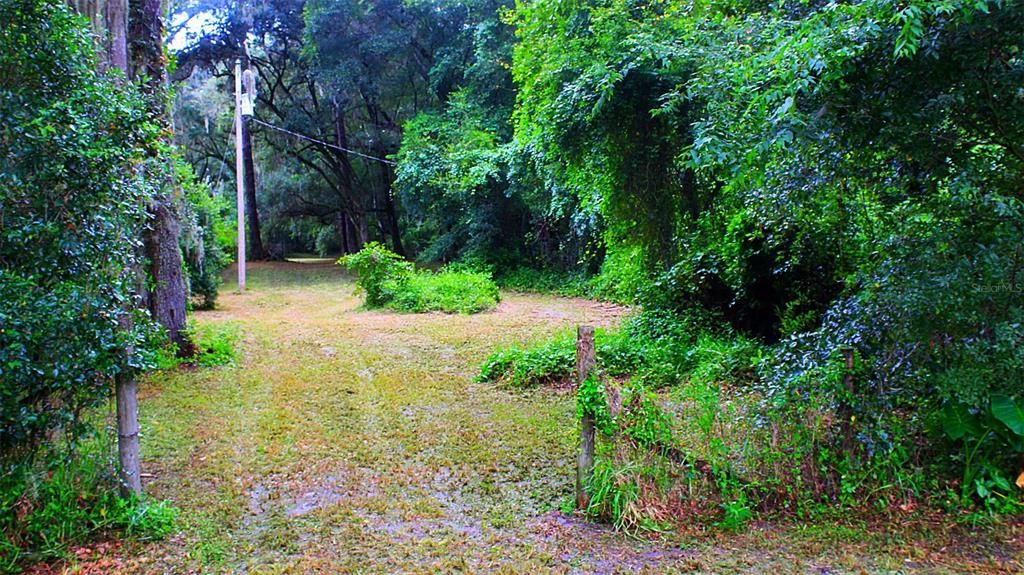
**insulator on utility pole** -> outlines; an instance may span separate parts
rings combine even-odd
[[[243,117],[250,117],[254,115],[254,108],[256,96],[255,77],[251,69],[245,69],[242,74],[242,79],[243,91],[241,99],[242,110],[241,111]]]

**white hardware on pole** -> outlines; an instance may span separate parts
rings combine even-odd
[[[241,112],[243,117],[252,117],[254,114],[254,107],[256,98],[255,75],[251,69],[247,69],[242,72],[243,93],[241,100]]]
[[[245,220],[244,169],[243,150],[243,139],[242,132],[243,128],[242,103],[242,84],[241,61],[236,58],[235,67],[235,127],[236,159],[237,234],[238,254],[238,284],[239,292],[245,292],[246,271]]]

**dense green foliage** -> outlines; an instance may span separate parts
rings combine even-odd
[[[494,308],[500,300],[498,289],[487,273],[446,268],[434,273],[429,270],[416,270],[413,264],[376,242],[370,242],[359,252],[342,257],[337,263],[358,274],[356,282],[359,289],[365,294],[367,307],[386,307],[400,311],[418,313],[437,311],[449,313],[476,313]]]
[[[754,367],[764,351],[755,342],[734,334],[717,334],[705,333],[695,336],[693,328],[665,312],[649,311],[628,318],[620,329],[612,331],[598,329],[595,336],[597,368],[603,375],[613,378],[631,377],[653,389],[681,384],[689,379],[699,378],[705,381],[751,382],[754,375]],[[561,337],[526,348],[511,348],[496,351],[484,361],[477,379],[482,382],[499,382],[521,387],[528,387],[545,384],[568,385],[575,373],[575,340],[567,334]]]
[[[174,345],[169,342],[151,352],[151,365],[156,369],[173,369],[183,365],[195,366],[209,368],[236,364],[238,357],[237,347],[240,335],[236,327],[229,324],[216,326],[202,325],[198,327],[194,325],[188,325],[187,333],[195,348],[195,353],[188,357],[181,357]]]
[[[190,165],[175,153],[176,181],[183,191],[183,201],[179,206],[183,213],[184,232],[180,241],[186,269],[188,273],[188,285],[192,306],[196,309],[208,310],[215,307],[221,279],[221,273],[230,261],[229,253],[235,246],[234,229],[228,222],[230,211],[227,200],[222,196],[213,195],[207,185],[196,178]]]
[[[5,472],[28,459],[48,432],[61,428],[73,438],[78,415],[109,397],[113,377],[122,370],[140,367],[141,357],[127,352],[142,342],[146,318],[134,317],[135,330],[124,330],[122,318],[133,314],[140,233],[149,189],[137,170],[154,142],[156,128],[147,122],[143,104],[130,89],[98,76],[91,37],[73,14],[56,3],[11,0],[0,3],[0,15],[6,24],[0,34],[0,187],[0,335],[0,460]]]
[[[174,9],[205,12],[217,21],[177,56],[179,150],[168,145],[161,88],[147,101],[119,72],[101,73],[94,39],[69,7],[48,0],[0,0],[0,392],[0,521],[4,559],[25,552],[47,557],[94,530],[167,532],[172,511],[114,497],[105,456],[75,453],[118,375],[178,363],[139,304],[150,283],[139,245],[153,197],[165,198],[183,229],[180,244],[195,308],[212,308],[233,243],[227,190],[232,186],[230,89],[235,58],[251,63],[261,83],[252,134],[260,179],[249,222],[262,218],[269,256],[298,250],[344,255],[338,262],[356,273],[368,306],[411,312],[478,313],[499,304],[498,285],[634,303],[642,309],[619,328],[597,334],[598,372],[578,388],[579,412],[597,418],[602,438],[587,511],[626,528],[658,529],[685,516],[735,529],[758,513],[809,514],[839,507],[887,509],[900,502],[1001,513],[1021,511],[1024,470],[1024,46],[1024,10],[1016,0],[858,0],[847,3],[652,0],[452,1],[271,0],[263,3],[199,0]],[[573,384],[574,342],[566,338],[494,352],[477,379],[523,386]],[[199,335],[198,365],[232,363],[237,334],[230,329]]]
[[[665,2],[639,4],[616,0],[520,4],[517,9],[515,142],[550,190],[600,228],[606,249],[605,272],[641,280],[635,292],[645,306],[699,318],[693,333],[730,325],[734,334],[767,344],[755,372],[747,366],[756,421],[803,413],[808,404],[826,412],[850,411],[863,466],[892,463],[885,473],[914,474],[910,460],[955,463],[967,470],[961,495],[989,502],[993,486],[1012,501],[1019,496],[1011,481],[1022,470],[1013,436],[987,418],[993,400],[1024,390],[1020,299],[1022,153],[1018,143],[1024,133],[1019,91],[1023,75],[1020,5],[1011,3],[897,5],[886,1],[836,5],[781,4],[773,7],[741,3],[694,6]],[[974,414],[991,448],[970,457],[948,449],[934,422],[950,411]],[[858,358],[854,393],[845,390],[839,349],[850,347]],[[842,439],[834,432],[824,440],[817,464],[837,472],[843,467],[824,452]]]
[[[147,367],[164,338],[140,307],[141,237],[146,223],[146,207],[171,157],[138,91],[117,74],[99,75],[94,40],[86,24],[63,3],[32,0],[3,0],[0,7],[0,147],[0,351],[0,571],[17,570],[23,561],[60,557],[71,544],[116,531],[129,536],[162,537],[174,527],[175,510],[166,504],[121,495],[114,458],[113,431],[98,433],[93,429],[104,422],[98,408],[110,398],[116,377]],[[189,243],[202,252],[202,242]]]
[[[63,557],[68,547],[116,532],[125,536],[142,540],[164,538],[176,528],[177,510],[166,502],[153,502],[144,498],[119,496],[118,480],[113,472],[117,463],[110,456],[116,450],[110,439],[116,435],[112,429],[102,434],[88,437],[74,454],[55,459],[47,466],[53,471],[46,476],[27,473],[15,473],[0,478],[0,505],[11,512],[0,516],[0,572],[17,572],[21,563]]]
[[[1016,1],[864,0],[844,4],[603,0],[532,2],[386,2],[369,5],[347,0],[293,0],[256,9],[256,66],[269,85],[261,101],[276,121],[308,134],[321,134],[356,153],[264,135],[265,143],[290,155],[267,179],[272,229],[301,238],[309,249],[354,253],[374,239],[389,239],[402,257],[384,255],[376,245],[346,261],[359,272],[368,303],[416,311],[454,305],[428,303],[474,281],[417,272],[406,259],[487,269],[502,286],[639,303],[644,311],[617,331],[598,334],[598,360],[604,377],[631,382],[647,417],[665,405],[675,436],[705,446],[722,525],[738,526],[755,506],[803,511],[826,502],[883,504],[903,497],[1001,511],[1019,510],[1023,449],[1013,416],[1024,399],[1024,305],[1020,276],[1024,259],[1024,100],[1024,12]],[[480,379],[522,386],[571,382],[573,343],[565,337],[530,348],[498,351],[483,366]],[[620,430],[611,438],[632,437],[639,460],[601,462],[598,477],[622,487],[622,465],[654,491],[671,490],[673,473],[650,461],[635,436]],[[671,409],[672,397],[694,408],[684,416]],[[718,425],[727,414],[739,430]]]

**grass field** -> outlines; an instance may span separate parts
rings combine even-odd
[[[742,533],[663,534],[638,540],[559,510],[572,494],[576,434],[573,396],[552,391],[519,392],[471,382],[483,357],[498,347],[538,340],[583,322],[603,326],[616,323],[626,310],[605,304],[547,296],[506,294],[497,310],[476,315],[406,314],[361,310],[351,282],[338,267],[325,262],[250,264],[248,292],[238,296],[233,285],[224,286],[219,310],[195,313],[195,321],[210,327],[229,326],[241,335],[237,366],[157,372],[145,381],[141,397],[143,464],[148,492],[181,508],[181,533],[164,542],[96,545],[77,549],[70,565],[38,567],[39,572],[64,569],[77,573],[767,573],[1019,573],[1024,571],[1024,531],[1019,524],[985,528],[912,517],[895,525],[849,520],[821,525],[755,524]]]

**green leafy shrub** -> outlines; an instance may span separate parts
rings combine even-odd
[[[72,437],[84,428],[78,417],[109,397],[116,374],[142,366],[141,349],[151,325],[144,314],[136,314],[130,331],[120,321],[134,306],[142,229],[151,188],[140,169],[146,157],[156,153],[157,127],[148,122],[144,104],[129,85],[106,79],[95,72],[94,39],[79,17],[63,3],[31,0],[1,0],[0,9],[0,99],[0,259],[0,474],[31,459],[50,431],[59,430]]]
[[[357,286],[365,295],[367,307],[382,307],[394,300],[404,285],[414,273],[413,265],[378,242],[369,242],[359,252],[344,256],[338,260],[338,264],[357,274]]]
[[[665,456],[665,452],[673,447],[673,435],[669,417],[659,405],[656,396],[635,380],[627,383],[618,388],[620,405],[618,414],[613,415],[608,403],[609,397],[600,378],[591,375],[577,390],[577,417],[591,415],[598,433],[595,466],[585,488],[589,498],[585,511],[590,516],[611,521],[615,528],[627,531],[663,531],[671,518],[665,513],[672,486],[679,481],[674,475],[675,462]]]
[[[619,330],[598,329],[594,337],[598,368],[603,374],[614,377],[632,377],[652,387],[663,387],[680,383],[691,377],[697,377],[712,381],[746,382],[753,379],[755,364],[763,354],[761,346],[746,338],[704,334],[694,337],[692,324],[663,311],[645,311],[627,319]],[[564,383],[572,377],[575,367],[575,340],[566,334],[526,349],[514,348],[495,351],[482,365],[477,381],[500,381],[526,387],[547,383]]]
[[[234,365],[237,360],[237,351],[240,335],[237,326],[230,324],[214,324],[207,323],[198,325],[193,331],[195,345],[197,352],[196,356],[191,360],[201,367],[215,367],[225,365]]]
[[[68,547],[86,540],[114,533],[137,540],[151,540],[166,537],[176,529],[178,510],[167,503],[134,496],[124,497],[119,496],[119,483],[112,470],[117,468],[112,456],[116,451],[111,432],[85,439],[74,453],[51,451],[37,463],[12,468],[0,478],[0,555],[0,572],[16,572],[23,562],[45,560],[63,557]]]
[[[669,15],[661,4],[521,3],[512,14],[518,36],[512,68],[518,88],[514,142],[552,197],[549,207],[583,223],[600,222],[607,278],[622,278],[647,309],[706,316],[731,330],[693,330],[707,335],[679,346],[643,344],[643,365],[630,367],[652,385],[693,385],[711,405],[711,381],[721,379],[752,385],[750,422],[773,427],[786,461],[770,461],[777,487],[826,499],[893,498],[889,485],[918,485],[922,465],[949,485],[985,467],[991,484],[980,491],[969,481],[960,485],[978,503],[992,490],[1019,500],[1021,492],[1007,481],[1019,472],[997,421],[982,425],[967,459],[962,438],[951,443],[927,427],[949,406],[991,419],[992,401],[1024,390],[1024,312],[1020,277],[1024,215],[1022,204],[1024,113],[992,104],[1019,100],[1024,12],[1016,3],[905,6],[895,1],[844,4],[712,5]],[[855,350],[857,365],[851,374],[836,355],[843,347]],[[743,461],[752,468],[769,461],[755,457]],[[847,390],[843,378],[853,375],[857,385]]]
[[[500,298],[497,287],[488,274],[483,273],[443,269],[438,272],[421,271],[411,276],[403,283],[389,306],[397,310],[418,313],[436,311],[470,314],[484,311],[494,308]]]
[[[607,397],[600,378],[592,374],[581,383],[576,393],[576,414],[578,419],[588,416],[592,418],[596,430],[607,435],[613,435],[616,423],[609,410]]]
[[[673,446],[673,434],[670,418],[660,406],[658,397],[638,382],[634,382],[623,390],[623,411],[619,425],[623,434],[635,443],[638,447],[656,450],[660,450]]]
[[[960,453],[954,456],[963,469],[960,496],[963,501],[969,502],[976,497],[988,509],[1000,512],[1018,512],[1024,509],[1024,502],[1015,496],[1020,486],[1015,485],[1018,473],[1024,477],[1024,469],[1018,469],[1024,456],[1024,401],[1004,394],[996,394],[991,397],[989,409],[976,410],[963,403],[948,403],[938,412],[938,422],[945,436],[960,446]]]
[[[496,279],[503,289],[520,292],[548,293],[569,297],[590,298],[626,304],[634,303],[649,284],[646,272],[638,267],[636,260],[616,254],[610,254],[603,264],[599,273],[595,275],[584,270],[560,271],[548,268],[542,269],[527,267],[516,267],[499,275]],[[637,256],[631,252],[629,256]]]
[[[497,281],[503,289],[518,292],[550,293],[570,297],[593,297],[597,294],[592,288],[588,277],[579,273],[568,273],[547,269],[539,269],[523,267],[517,267],[498,276]]]
[[[536,385],[565,383],[572,377],[575,369],[575,343],[571,337],[562,337],[527,349],[511,348],[494,352],[483,363],[476,381],[483,382],[501,382],[517,387],[531,387]]]
[[[190,165],[178,155],[174,154],[177,181],[184,191],[186,201],[180,216],[183,226],[181,241],[183,257],[188,275],[191,304],[195,309],[208,310],[214,308],[219,291],[222,271],[230,261],[229,253],[234,246],[231,225],[228,221],[229,207],[225,197],[212,194],[208,186],[197,179]]]
[[[159,334],[155,334],[147,345],[143,355],[146,367],[152,369],[174,369],[184,364],[202,367],[216,367],[226,365],[234,365],[237,360],[237,351],[240,335],[238,328],[234,324],[214,323],[190,324],[187,329],[188,335],[194,346],[195,354],[189,357],[180,357],[175,345]]]
[[[414,266],[378,243],[372,241],[359,252],[342,257],[337,263],[358,274],[357,286],[366,296],[366,306],[371,307],[386,307],[400,311],[419,313],[435,311],[450,313],[478,313],[495,307],[500,300],[499,290],[488,273],[446,268],[436,272],[425,270],[415,271]]]

